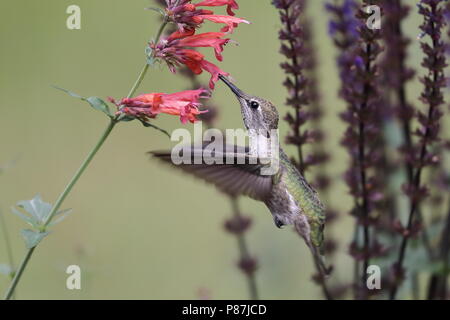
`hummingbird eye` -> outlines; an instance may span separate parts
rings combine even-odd
[[[250,100],[249,106],[253,109],[257,109],[259,107],[259,103],[257,101],[253,100],[251,102]]]

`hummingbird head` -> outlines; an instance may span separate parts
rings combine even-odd
[[[250,95],[245,93],[234,85],[233,83],[224,76],[220,75],[220,79],[227,85],[236,96],[241,106],[241,111],[245,127],[248,129],[269,131],[273,129],[277,129],[279,117],[276,107],[269,101],[259,97]]]

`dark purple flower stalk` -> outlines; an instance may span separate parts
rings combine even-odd
[[[245,276],[246,276],[249,288],[250,296],[251,300],[258,300],[259,298],[258,289],[256,284],[255,273],[258,267],[258,260],[250,254],[245,238],[245,234],[251,226],[251,219],[242,214],[239,208],[238,203],[236,198],[232,197],[230,200],[232,205],[233,213],[233,217],[227,220],[226,221],[224,226],[226,231],[236,236],[238,243],[240,257],[238,262],[238,266]]]
[[[350,251],[355,260],[363,262],[361,273],[362,277],[361,285],[356,285],[361,291],[365,286],[370,258],[384,254],[384,251],[377,242],[370,237],[370,225],[375,223],[372,213],[379,202],[383,199],[376,173],[383,155],[380,130],[381,126],[381,117],[378,84],[378,68],[376,61],[381,51],[379,41],[381,36],[378,30],[369,29],[366,25],[369,15],[358,8],[356,2],[352,0],[346,0],[338,4],[330,4],[326,7],[334,16],[329,29],[340,52],[338,63],[342,84],[340,95],[347,103],[347,110],[342,115],[342,119],[349,124],[342,142],[349,152],[351,163],[345,175],[346,181],[354,198],[355,206],[351,213],[357,218],[357,222],[363,230],[363,248],[358,244],[356,240],[352,243]],[[379,4],[378,1],[363,0],[363,6]],[[359,274],[359,264],[356,263],[355,276]],[[354,18],[355,11],[357,19]]]
[[[320,91],[318,84],[318,69],[316,53],[317,52],[313,42],[314,36],[311,27],[312,22],[305,13],[308,2],[305,2],[305,6],[300,17],[300,23],[303,34],[303,41],[304,51],[301,60],[304,66],[304,74],[308,81],[306,89],[309,98],[310,126],[314,134],[315,140],[311,147],[312,151],[304,160],[305,173],[311,166],[317,166],[317,173],[314,178],[313,185],[320,194],[323,201],[329,203],[327,197],[331,191],[332,182],[326,171],[326,166],[329,162],[331,157],[327,151],[324,142],[326,139],[326,134],[323,129],[323,117],[324,111]],[[323,244],[324,253],[328,260],[337,250],[338,244],[335,238],[328,232]],[[326,223],[327,229],[338,220],[338,212],[328,205],[326,211]],[[330,287],[328,295],[334,297],[343,293],[343,287],[334,285]],[[324,281],[319,273],[313,276],[318,281]],[[333,269],[332,264],[329,268]]]
[[[448,282],[448,278],[450,267],[449,263],[450,259],[450,202],[449,200],[447,211],[447,216],[445,220],[445,226],[442,233],[438,249],[437,259],[442,262],[442,269],[438,272],[434,272],[430,277],[428,289],[428,300],[439,299],[444,300],[450,298],[450,294]],[[445,169],[440,166],[437,175],[438,179],[437,182],[440,193],[448,194],[450,191],[450,173],[446,172]],[[447,36],[450,37],[450,2],[447,3],[444,13],[447,26]],[[448,140],[443,146],[444,151],[450,151],[450,143]],[[447,42],[446,54],[450,55],[450,46]]]
[[[258,300],[259,298],[258,290],[255,277],[255,273],[258,267],[258,262],[256,258],[252,256],[249,252],[247,241],[244,234],[247,233],[251,227],[251,219],[241,213],[237,199],[231,196],[230,201],[233,210],[232,217],[226,220],[224,226],[226,231],[236,237],[240,256],[238,263],[238,267],[246,277],[249,289],[250,297],[253,300]],[[211,105],[207,105],[208,112],[199,116],[199,118],[208,128],[212,128],[218,114],[218,109]],[[182,70],[182,74],[191,80],[192,86],[194,88],[202,87],[197,78],[188,68]]]
[[[407,150],[411,150],[412,140],[411,120],[414,114],[414,108],[407,101],[406,87],[407,83],[414,77],[414,71],[406,66],[407,54],[407,50],[410,40],[404,36],[402,29],[402,23],[407,17],[409,13],[410,7],[402,4],[402,0],[385,0],[382,2],[385,19],[383,23],[382,34],[386,45],[385,54],[383,61],[383,82],[388,93],[384,96],[392,96],[392,100],[388,101],[389,107],[386,109],[391,113],[387,116],[395,115],[399,119],[402,126],[404,142],[402,149]],[[410,162],[404,161],[409,184],[412,182],[413,174],[413,168]]]
[[[236,236],[240,257],[237,265],[244,275],[246,277],[249,289],[249,295],[252,300],[257,300],[259,297],[255,276],[255,272],[257,271],[258,263],[257,259],[250,255],[245,234],[251,227],[251,219],[241,213],[237,199],[233,197],[230,197],[230,201],[233,212],[231,218],[226,220],[224,225],[226,232]],[[200,115],[199,118],[208,128],[212,128],[218,115],[218,110],[214,105],[209,105],[205,107],[209,112]],[[183,68],[180,73],[190,80],[192,89],[202,87],[202,84],[198,81],[198,77],[195,76],[189,68]]]
[[[239,205],[236,198],[231,197],[230,201],[233,211],[233,215],[231,219],[226,220],[224,226],[226,231],[231,234],[236,236],[237,240],[240,257],[238,263],[238,267],[246,277],[249,289],[249,295],[252,300],[257,300],[259,297],[255,276],[258,265],[257,259],[250,255],[247,242],[244,234],[251,228],[251,219],[243,215],[240,210]],[[203,106],[201,110],[208,109],[207,113],[200,114],[198,117],[208,128],[213,128],[218,116],[218,108],[211,104]],[[184,76],[190,80],[192,89],[196,89],[205,86],[200,83],[198,79],[189,68],[185,67],[185,68],[180,69],[180,74]],[[166,34],[170,34],[176,30],[175,26],[167,29]],[[160,5],[164,6],[166,2],[165,0],[156,0]]]
[[[303,54],[300,58],[304,67],[304,76],[308,79],[306,88],[309,104],[309,112],[311,131],[314,138],[312,145],[313,152],[307,156],[304,160],[304,171],[313,166],[323,166],[330,158],[329,153],[325,151],[324,143],[325,135],[322,125],[322,121],[324,112],[318,83],[316,50],[313,41],[313,34],[311,28],[312,23],[309,18],[305,13],[308,2],[306,2],[301,16],[299,17],[301,28],[303,32],[303,42],[304,50]],[[319,191],[325,191],[330,187],[330,182],[323,169],[320,174],[316,177],[315,185]],[[292,118],[288,116],[285,118],[289,119]]]
[[[347,0],[343,1],[336,1],[325,4],[326,10],[332,15],[329,24],[329,33],[339,51],[337,62],[341,80],[348,81],[349,88],[357,84],[354,78],[354,73],[352,72],[353,64],[355,57],[355,49],[357,45],[358,34],[357,31],[358,22],[355,17],[355,13],[357,6],[356,2],[353,0]],[[351,103],[351,91],[347,92],[346,90],[346,86],[342,85],[340,89],[340,96],[344,98],[348,103]],[[354,280],[355,284],[359,276],[359,261],[355,256],[354,273]],[[355,227],[354,238],[356,242],[356,239],[359,228],[357,224]]]
[[[408,103],[406,89],[407,82],[411,80],[414,76],[414,71],[406,66],[407,55],[407,49],[410,43],[410,39],[403,34],[402,25],[409,13],[410,7],[403,4],[401,0],[384,0],[382,3],[384,16],[382,34],[385,45],[385,51],[381,66],[381,86],[383,86],[385,111],[384,114],[386,121],[397,121],[402,131],[403,142],[399,149],[400,153],[403,154],[405,150],[410,150],[412,143],[412,119],[415,111],[413,106]],[[387,213],[380,218],[377,232],[386,233],[394,242],[398,236],[395,226],[399,224],[398,208],[396,204],[395,195],[386,195],[385,207],[381,209]],[[413,166],[407,161],[395,160],[388,164],[389,168],[385,168],[385,184],[387,184],[390,174],[391,176],[398,166],[403,169],[406,175],[408,184],[412,183],[413,175]],[[414,282],[417,283],[417,275],[412,274],[411,276]],[[387,278],[387,289],[389,291],[389,282]],[[415,295],[418,290],[412,290]]]
[[[448,275],[450,268],[450,263],[449,265],[450,257],[450,201],[448,207],[448,211],[439,245],[438,259],[442,262],[442,267],[440,271],[432,274],[430,278],[428,292],[428,300],[432,300],[436,299],[447,300],[449,292],[448,289]],[[445,190],[449,191],[449,181],[447,181]]]
[[[428,74],[420,80],[424,85],[424,90],[421,96],[421,100],[428,106],[428,113],[417,112],[416,117],[421,126],[414,132],[418,139],[418,143],[414,145],[407,152],[407,159],[414,170],[412,183],[404,185],[404,192],[410,197],[411,205],[408,219],[407,226],[403,227],[402,240],[397,261],[393,267],[394,282],[390,294],[390,299],[395,299],[397,291],[404,273],[403,264],[407,246],[409,240],[414,234],[412,231],[416,229],[417,223],[416,217],[421,201],[426,197],[428,192],[427,187],[423,185],[421,179],[423,170],[428,167],[435,165],[439,162],[439,155],[435,153],[433,149],[439,142],[440,121],[442,114],[440,107],[444,102],[442,88],[446,86],[446,80],[444,74],[444,68],[447,66],[445,54],[445,46],[441,38],[442,29],[445,24],[444,17],[444,9],[442,5],[445,1],[437,0],[423,0],[418,4],[419,12],[423,17],[424,21],[421,27],[423,37],[427,36],[431,39],[431,43],[422,42],[421,46],[425,56],[421,65],[428,70]]]
[[[317,162],[316,159],[309,158],[308,164],[305,160],[303,145],[314,141],[317,136],[315,131],[302,130],[302,126],[309,120],[314,117],[313,112],[304,109],[310,102],[310,96],[311,91],[307,88],[310,84],[305,75],[305,70],[309,61],[303,57],[307,54],[308,49],[305,45],[305,31],[302,25],[302,21],[306,4],[306,0],[273,0],[272,3],[279,10],[281,22],[283,26],[279,33],[279,37],[282,42],[280,51],[288,60],[280,65],[287,75],[284,85],[288,90],[288,97],[285,104],[293,108],[293,112],[288,112],[284,119],[288,122],[290,128],[290,132],[286,138],[286,143],[297,147],[298,159],[294,160],[300,172],[303,174],[307,166]]]
[[[230,201],[233,212],[232,213],[232,217],[226,220],[224,225],[226,232],[227,232],[235,236],[237,240],[239,253],[240,257],[237,265],[247,279],[250,299],[255,300],[259,300],[258,288],[256,282],[255,276],[258,266],[258,262],[256,258],[252,256],[249,252],[247,241],[245,235],[251,227],[251,219],[241,213],[237,199],[233,197],[230,197]],[[206,108],[208,112],[199,116],[199,120],[206,124],[207,128],[213,128],[214,123],[217,118],[218,113],[218,109],[212,105],[208,105]],[[198,88],[202,86],[197,77],[192,72],[189,68],[185,68],[181,70],[181,74],[190,79],[192,88]]]
[[[411,40],[403,35],[402,27],[402,23],[407,17],[411,7],[402,4],[402,0],[384,0],[383,5],[385,19],[383,23],[383,35],[386,45],[386,50],[385,57],[383,61],[383,82],[385,86],[386,96],[391,97],[391,99],[385,103],[390,106],[391,116],[395,116],[401,124],[404,142],[399,151],[404,155],[404,160],[401,165],[403,165],[407,176],[407,183],[411,185],[413,181],[414,168],[408,159],[410,150],[412,150],[413,137],[412,126],[412,120],[414,116],[415,108],[407,102],[406,85],[414,76],[415,72],[406,66],[407,54],[407,49]],[[421,241],[431,257],[432,251],[427,230],[422,228]],[[389,219],[394,226],[401,225],[398,220],[398,216],[394,211]],[[412,282],[418,283],[417,274],[411,273]],[[420,210],[417,210],[417,221],[422,221],[422,214]],[[393,236],[398,236],[398,232],[395,232],[395,228],[390,229],[394,231]],[[413,289],[413,295],[417,297],[418,291]],[[395,210],[395,205],[389,207]]]
[[[314,123],[317,129],[323,111],[312,107],[320,107],[320,98],[315,77],[315,71],[316,63],[313,51],[312,38],[305,12],[306,10],[307,0],[273,0],[272,3],[279,11],[282,27],[279,33],[279,37],[282,43],[280,53],[285,56],[287,61],[280,65],[285,72],[287,77],[283,84],[288,90],[288,97],[285,104],[292,107],[293,111],[287,113],[284,119],[289,125],[290,131],[286,138],[286,143],[297,147],[298,159],[292,159],[301,174],[305,176],[305,171],[311,166],[322,163],[327,160],[326,152],[316,152],[305,157],[303,148],[305,144],[320,141],[323,137],[321,130],[307,130],[302,128],[309,120]],[[319,266],[315,265],[319,273],[312,277],[322,288],[325,298],[332,299],[331,295]],[[309,110],[304,109],[309,106]],[[324,186],[326,181],[322,181]]]

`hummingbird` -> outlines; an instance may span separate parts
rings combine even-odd
[[[325,218],[325,208],[319,198],[318,194],[302,175],[281,147],[277,147],[279,167],[276,173],[270,175],[262,174],[262,170],[266,164],[256,161],[250,163],[241,164],[237,161],[232,164],[183,164],[175,166],[195,176],[215,185],[222,191],[234,197],[242,195],[250,197],[265,204],[272,215],[275,226],[281,228],[286,225],[294,225],[296,232],[301,235],[312,254],[316,265],[323,277],[328,273],[323,257],[323,249]],[[250,141],[257,141],[256,146],[244,149],[233,146],[233,158],[243,157],[249,159],[258,155],[254,150],[266,148],[271,139],[278,139],[278,136],[274,137],[270,134],[278,130],[279,113],[273,103],[265,99],[245,93],[227,78],[221,75],[219,77],[231,90],[238,99],[244,124],[250,135],[264,132],[263,137],[251,137]],[[155,157],[168,163],[172,163],[170,151],[155,151],[150,153]],[[193,154],[197,154],[203,150],[195,150],[195,146],[189,146]],[[229,156],[229,153],[224,152],[222,157]]]

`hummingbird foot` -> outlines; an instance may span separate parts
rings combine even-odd
[[[285,225],[283,221],[275,215],[273,217],[275,225],[276,225],[276,227],[280,229]]]

